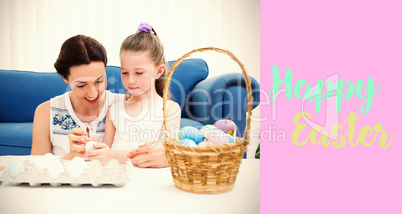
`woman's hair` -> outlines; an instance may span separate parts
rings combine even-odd
[[[96,40],[90,37],[83,35],[77,35],[70,38],[64,42],[62,46],[59,54],[54,66],[58,73],[66,80],[70,74],[70,67],[79,65],[88,64],[92,62],[103,62],[106,68],[107,62],[107,55],[106,50],[103,45]]]
[[[120,49],[120,55],[125,51],[130,51],[137,52],[148,51],[150,55],[152,60],[156,66],[164,64],[167,70],[168,66],[165,59],[164,48],[154,29],[150,26],[146,24],[150,28],[149,32],[141,31],[131,35],[126,38],[122,43]],[[155,80],[155,89],[159,96],[163,96],[163,91],[165,84],[167,80],[166,75],[166,69],[163,74],[159,78]],[[170,92],[168,92],[167,98],[170,99]],[[140,26],[140,27],[144,24],[141,24]]]

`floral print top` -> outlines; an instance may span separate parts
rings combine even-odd
[[[69,146],[68,135],[72,133],[71,130],[74,128],[79,128],[88,131],[90,137],[95,135],[99,137],[99,142],[103,142],[104,130],[105,123],[107,110],[111,105],[124,99],[124,94],[114,94],[109,91],[105,91],[106,97],[104,105],[101,112],[97,118],[90,123],[84,123],[76,116],[71,104],[69,93],[73,92],[67,92],[62,95],[54,97],[50,101],[51,108],[50,113],[50,136],[52,144],[52,154],[57,155],[64,156],[69,153]]]

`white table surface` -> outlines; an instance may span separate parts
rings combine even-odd
[[[98,187],[93,187],[89,185],[85,185],[80,187],[73,187],[69,185],[63,185],[59,187],[53,187],[49,185],[42,185],[38,187],[32,187],[27,184],[19,186],[12,186],[7,182],[3,182],[0,186],[0,214],[31,213],[39,213],[43,214],[50,213],[107,213],[111,214],[118,213],[144,213],[213,214],[256,214],[260,212],[260,161],[253,159],[243,159],[237,179],[233,189],[229,192],[218,194],[200,194],[190,193],[177,189],[174,184],[171,175],[170,168],[156,169],[143,169],[134,167],[133,174],[131,180],[122,187],[116,187],[109,185]],[[4,161],[5,156],[0,156]]]

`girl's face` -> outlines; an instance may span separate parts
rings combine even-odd
[[[103,62],[92,62],[89,64],[79,65],[70,67],[70,74],[67,80],[65,79],[63,80],[71,86],[73,93],[73,95],[80,104],[89,108],[98,107],[103,94],[106,89],[107,85],[106,71],[105,66]]]
[[[155,92],[155,79],[159,78],[163,73],[165,69],[165,65],[161,65],[157,66],[152,60],[150,55],[149,55],[148,51],[142,52],[127,51],[123,51],[120,56],[121,60],[121,71],[122,81],[125,88],[132,96],[138,96],[145,95],[150,96],[151,92]]]

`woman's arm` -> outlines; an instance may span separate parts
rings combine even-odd
[[[50,101],[46,101],[38,106],[36,109],[34,116],[32,135],[32,144],[31,155],[42,155],[52,152],[52,144],[50,138]],[[76,156],[83,157],[85,153],[85,144],[87,139],[86,136],[86,132],[77,128],[73,128],[72,133],[68,137],[70,144],[70,152],[63,159],[71,159]]]
[[[32,144],[31,155],[43,155],[47,153],[51,153],[52,147],[52,145],[50,139],[50,101],[46,101],[38,106],[36,109],[34,116],[32,135]]]

